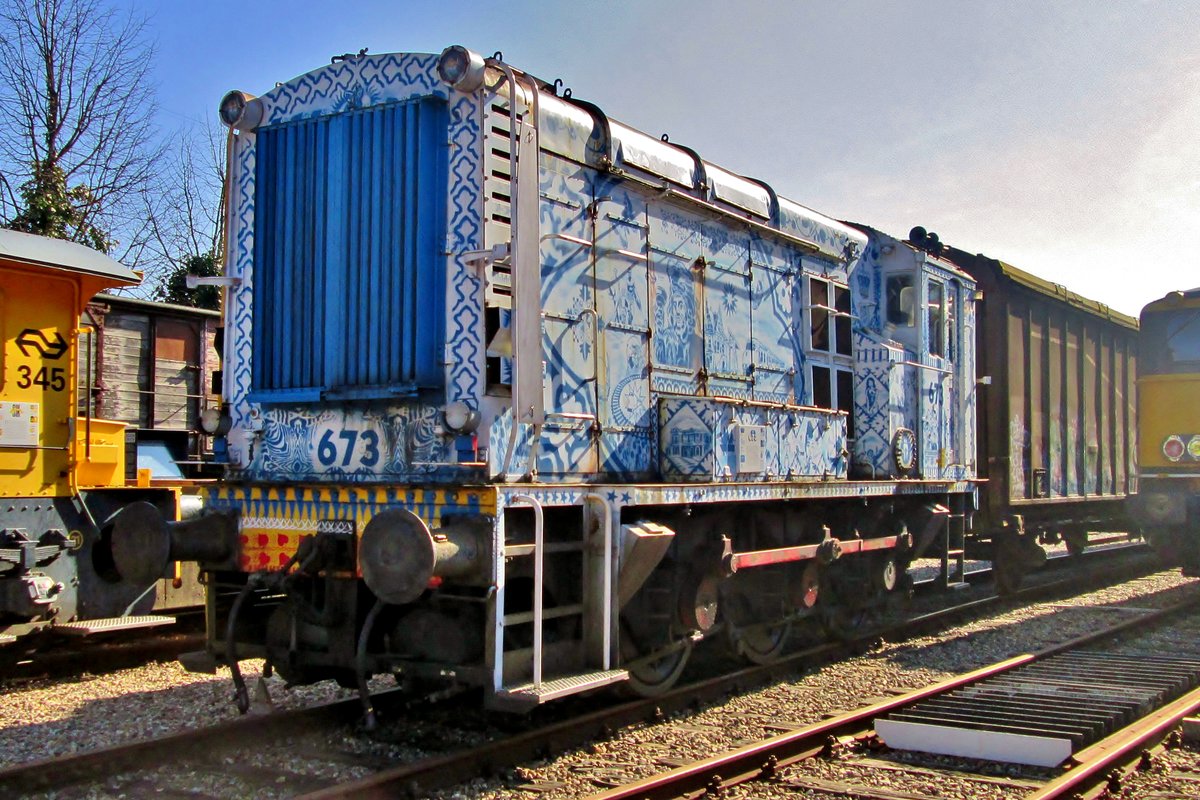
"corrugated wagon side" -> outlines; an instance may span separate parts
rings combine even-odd
[[[1131,526],[1124,512],[1124,499],[1136,491],[1136,402],[1137,320],[995,259],[950,248],[944,255],[978,280],[983,295],[977,327],[979,396],[980,476],[987,481],[982,485],[977,525],[1000,546],[1015,538],[1029,546],[1062,536],[1073,549],[1086,546],[1088,531],[1128,531]],[[1041,557],[1035,547],[1023,547],[1032,559]]]
[[[92,300],[84,317],[84,334],[81,338],[80,411],[84,413],[90,400],[92,414],[128,424],[130,465],[150,470],[154,479],[200,478],[209,474],[213,458],[210,438],[204,435],[198,422],[202,411],[219,406],[218,397],[211,392],[213,375],[218,365],[215,337],[221,315],[215,311],[105,294]]]

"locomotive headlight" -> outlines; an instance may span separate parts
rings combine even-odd
[[[471,92],[483,84],[485,67],[483,57],[457,44],[445,49],[439,59],[437,67],[438,73],[442,80],[462,92]]]
[[[447,405],[443,411],[445,427],[452,432],[458,434],[472,433],[479,426],[480,418],[478,411],[469,407],[465,402],[456,401]]]
[[[1188,455],[1194,460],[1200,460],[1200,434],[1192,436],[1188,442],[1187,447]]]
[[[1173,462],[1179,461],[1182,457],[1185,451],[1185,446],[1182,437],[1178,435],[1170,435],[1164,441],[1162,447],[1162,452],[1167,459]]]
[[[261,123],[263,115],[263,105],[260,99],[241,91],[234,90],[227,93],[222,100],[219,107],[219,116],[225,125],[247,132],[253,131]]]
[[[216,408],[209,408],[201,412],[199,420],[200,426],[204,433],[211,435],[222,435],[226,434],[231,426],[231,418],[220,409]]]

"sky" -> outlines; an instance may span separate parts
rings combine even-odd
[[[712,163],[767,181],[781,194],[837,219],[859,221],[900,236],[920,224],[954,246],[999,258],[1129,314],[1170,290],[1200,287],[1200,2],[1026,2],[1022,0],[847,0],[826,2],[669,0],[595,2],[346,0],[114,1],[147,17],[148,33],[158,46],[153,72],[163,131],[205,125],[225,91],[237,88],[258,95],[345,52],[438,52],[455,43],[488,55],[501,50],[507,63],[549,81],[560,77],[576,97],[594,102],[615,119],[691,147]]]

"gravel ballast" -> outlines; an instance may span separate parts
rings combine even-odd
[[[893,694],[921,687],[1016,654],[1033,651],[1109,625],[1142,609],[1163,607],[1200,592],[1200,585],[1171,571],[1064,600],[1021,607],[938,634],[898,643],[885,643],[867,654],[765,686],[692,714],[674,716],[659,724],[637,727],[550,760],[531,763],[497,779],[477,781],[434,796],[441,798],[574,798],[708,756]],[[0,697],[0,767],[208,725],[236,717],[228,670],[215,676],[187,673],[176,663],[157,663],[100,676],[8,684]],[[820,781],[855,781],[868,754],[847,753],[843,758],[819,763],[812,773],[799,772],[789,787],[787,780],[735,789],[729,796],[819,797]],[[964,775],[949,785],[939,770],[937,797],[1015,797],[1028,772],[1011,773],[1003,770],[989,781]],[[302,707],[355,694],[329,682],[285,691],[278,677],[267,680],[276,708]],[[890,790],[928,794],[933,776],[906,772],[895,762],[886,774]],[[1189,638],[1156,640],[1155,646],[1196,652],[1200,639],[1194,627]],[[1200,770],[1194,751],[1185,748],[1171,753],[1182,769]],[[404,757],[400,748],[364,741],[363,751]],[[262,662],[246,661],[242,668],[252,689],[259,678]],[[349,780],[363,776],[362,767],[349,766],[326,777]]]

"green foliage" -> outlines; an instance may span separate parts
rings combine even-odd
[[[170,272],[157,290],[158,299],[169,303],[219,311],[221,294],[218,286],[200,286],[194,289],[186,288],[186,275],[192,274],[202,277],[217,277],[222,274],[222,270],[213,251],[204,254],[187,256]]]
[[[92,191],[84,185],[68,187],[65,172],[53,161],[47,159],[34,164],[30,178],[19,187],[23,205],[9,222],[8,227],[14,230],[78,242],[105,253],[115,244],[104,230],[89,222],[87,210],[94,202]]]

